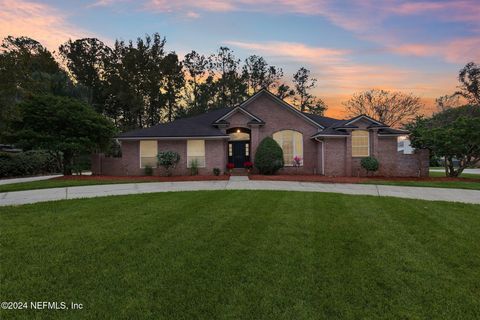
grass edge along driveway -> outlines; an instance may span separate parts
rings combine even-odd
[[[139,317],[161,319],[199,318],[264,319],[348,319],[479,318],[480,312],[480,205],[332,194],[265,191],[202,191],[192,192],[148,194],[62,201],[0,208],[0,267],[2,288],[0,295],[1,301],[34,300],[82,302],[84,309],[59,311],[1,310],[0,318],[20,318],[34,315],[55,318],[103,318],[130,319]]]
[[[167,181],[169,178],[159,177],[131,177],[122,179],[118,177],[110,179],[108,177],[102,178],[84,176],[80,178],[72,177],[67,179],[63,178],[57,178],[45,180],[28,182],[16,183],[0,185],[0,193],[7,192],[42,189],[79,186],[92,185],[117,184],[122,183],[137,183],[158,182]],[[480,175],[470,174],[456,181],[445,181],[432,179],[427,181],[399,181],[377,180],[373,178],[370,180],[357,183],[365,184],[388,185],[424,187],[452,188],[463,189],[480,190]],[[180,181],[189,181],[214,179],[217,180],[228,180],[225,176],[216,177],[204,176],[187,177],[173,177]],[[444,176],[441,172],[430,172],[432,178],[440,178]],[[268,176],[267,179],[275,178],[275,176]]]

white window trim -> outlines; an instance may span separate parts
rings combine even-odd
[[[153,141],[151,140],[139,140],[138,147],[139,161],[139,165],[140,169],[145,169],[145,166],[142,166],[142,160],[141,145],[141,141]],[[156,163],[154,167],[153,165],[152,168],[156,168],[158,167],[158,163]],[[157,147],[157,155],[158,153],[158,140],[156,145]]]
[[[292,131],[292,132],[300,134],[302,138],[301,140],[302,146],[302,154],[301,156],[302,160],[300,166],[301,167],[305,166],[304,165],[304,147],[303,134],[300,132],[296,130],[288,129],[283,129],[285,130],[280,130],[273,133],[272,136],[278,133],[280,133],[284,131]],[[296,140],[294,136],[293,137],[293,157],[297,156],[296,155],[295,153],[296,147]],[[287,167],[294,167],[294,163],[290,164],[284,163],[284,166]],[[283,149],[281,144],[280,146],[282,149],[282,151],[283,153]],[[282,143],[283,145],[283,135],[282,137]]]
[[[352,152],[352,157],[355,158],[361,158],[370,157],[371,152],[370,147],[370,131],[368,130],[358,129],[360,130],[353,130],[352,132],[352,136],[351,147],[350,145]],[[368,149],[368,154],[366,155],[358,156],[354,156],[353,153],[353,132],[356,131],[363,131],[368,133],[367,137],[368,139],[367,143]]]
[[[187,150],[186,151],[186,164],[187,168],[188,168],[192,167],[190,165],[189,157],[192,157],[188,155],[188,141],[199,141],[203,141],[204,149],[204,153],[203,157],[204,157],[203,165],[199,165],[198,168],[205,168],[207,167],[206,158],[206,145],[205,140],[201,139],[191,139],[187,140],[186,145]],[[200,156],[194,156],[197,157],[202,157]]]

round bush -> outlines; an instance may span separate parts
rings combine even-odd
[[[361,166],[369,172],[373,172],[377,171],[379,167],[379,163],[377,159],[373,157],[366,157],[361,160]]]
[[[261,142],[258,147],[255,155],[255,159],[254,164],[261,174],[269,175],[274,174],[280,169],[284,166],[283,153],[282,149],[274,139],[270,137],[265,137]]]

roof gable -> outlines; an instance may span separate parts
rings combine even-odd
[[[269,91],[265,89],[262,89],[241,104],[240,103],[240,107],[244,108],[262,96],[265,96],[277,103],[280,106],[286,109],[302,119],[307,122],[321,129],[325,128],[325,126],[305,114],[301,112],[297,109],[283,100],[279,98]]]
[[[356,122],[360,120],[365,120],[373,124],[381,126],[388,126],[383,123],[376,120],[364,114],[357,116],[348,120],[346,120],[346,122],[341,125],[346,126],[347,126],[351,125]]]
[[[219,118],[212,123],[215,124],[220,124],[224,123],[231,117],[235,114],[240,112],[241,113],[249,118],[250,118],[251,122],[256,123],[262,124],[265,123],[265,122],[256,116],[246,110],[240,106],[237,106],[230,111]]]

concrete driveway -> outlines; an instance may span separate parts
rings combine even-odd
[[[228,181],[203,181],[181,182],[157,182],[101,185],[69,187],[0,193],[0,206],[15,205],[66,199],[89,198],[103,196],[135,194],[160,192],[179,191],[218,190],[277,190],[292,191],[325,192],[359,195],[386,196],[415,199],[451,201],[480,204],[480,191],[476,190],[433,188],[354,184],[338,184],[307,182],[275,181],[252,181],[245,177],[233,177]]]

